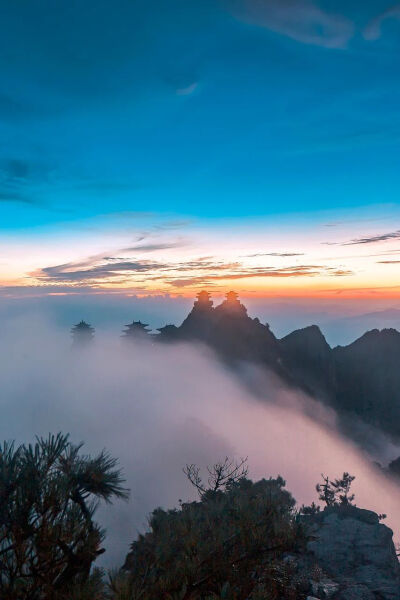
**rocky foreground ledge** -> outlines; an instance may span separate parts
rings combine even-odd
[[[312,538],[307,547],[308,552],[304,559],[292,559],[298,562],[297,568],[313,574],[312,579],[308,581],[308,600],[315,598],[322,600],[400,600],[400,566],[393,541],[393,531],[382,523],[376,513],[351,506],[340,507],[328,508],[316,515],[304,517],[309,526],[310,534]]]

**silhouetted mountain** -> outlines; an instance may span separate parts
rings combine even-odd
[[[261,324],[257,318],[253,319],[248,316],[246,308],[240,302],[234,292],[229,292],[224,302],[215,308],[214,325],[211,331],[210,341],[214,349],[228,361],[253,361],[266,364],[280,372],[281,368],[279,362],[280,355],[278,342],[268,326]]]
[[[280,345],[283,363],[286,369],[291,375],[294,380],[310,393],[317,396],[321,396],[325,399],[331,399],[335,385],[335,372],[332,351],[321,331],[317,325],[310,325],[312,326],[297,330],[286,336],[280,340]]]
[[[270,330],[269,326],[261,324],[257,318],[253,319],[248,316],[246,308],[239,300],[235,292],[230,292],[226,295],[226,299],[218,306],[214,308],[208,292],[203,291],[198,294],[192,310],[181,326],[173,330],[162,328],[160,340],[166,339],[200,341],[206,343],[216,351],[223,360],[231,363],[237,361],[252,361],[266,365],[283,375],[280,363],[280,353],[278,341]]]
[[[347,345],[356,339],[360,337],[367,331],[374,329],[378,329],[391,328],[400,329],[400,309],[395,308],[388,309],[338,318],[323,319],[323,328],[328,340],[331,340],[331,345]]]
[[[349,345],[331,348],[318,326],[313,325],[297,330],[278,340],[267,324],[262,324],[258,318],[251,318],[235,292],[229,292],[223,302],[215,308],[208,292],[203,291],[198,294],[190,313],[180,326],[168,325],[159,329],[159,334],[150,337],[161,342],[197,341],[209,345],[224,362],[234,367],[240,362],[251,362],[269,369],[280,376],[288,385],[298,387],[314,397],[335,408],[341,416],[343,423],[349,423],[348,417],[356,416],[368,424],[378,427],[400,439],[400,333],[394,329],[371,330]],[[147,336],[145,326],[138,321],[129,325],[125,335],[134,341],[139,334]]]
[[[199,293],[192,309],[188,316],[179,328],[178,339],[196,340],[209,341],[211,331],[214,321],[214,312],[213,303],[207,291],[203,291]]]
[[[385,329],[381,331],[375,329],[366,333],[360,338],[348,346],[335,348],[333,352],[336,376],[336,384],[335,405],[338,409],[354,413],[361,417],[367,422],[381,427],[391,433],[400,434],[400,333],[394,329]]]

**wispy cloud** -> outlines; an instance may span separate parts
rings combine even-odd
[[[382,25],[386,20],[393,19],[400,20],[400,5],[396,5],[389,8],[381,13],[368,23],[368,24],[364,31],[364,35],[365,39],[370,40],[376,40],[380,38],[382,34]]]
[[[22,192],[17,190],[9,189],[5,188],[5,189],[0,190],[0,203],[9,202],[13,202],[32,205],[37,204],[36,200]]]
[[[199,83],[196,81],[184,87],[178,88],[177,87],[176,94],[179,96],[187,96],[191,95],[198,89]]]
[[[31,274],[32,278],[41,284],[78,285],[85,285],[98,287],[104,285],[141,285],[146,287],[153,282],[166,287],[179,288],[200,285],[213,285],[227,281],[254,278],[283,278],[324,276],[335,277],[349,275],[353,272],[344,269],[319,265],[298,265],[280,268],[259,266],[247,266],[238,261],[234,262],[216,260],[212,257],[203,257],[181,261],[167,261],[147,260],[100,255],[77,262],[45,267]]]
[[[149,261],[138,261],[122,260],[116,261],[110,257],[102,260],[101,264],[94,265],[87,268],[79,268],[74,270],[74,264],[69,263],[61,265],[46,267],[37,272],[33,273],[33,276],[40,280],[59,282],[84,282],[89,283],[91,282],[106,281],[111,279],[120,278],[121,274],[147,273],[166,268],[167,265],[162,265],[161,263]]]
[[[150,252],[162,250],[172,249],[185,247],[190,245],[190,241],[181,239],[173,242],[164,242],[156,243],[158,242],[143,244],[139,244],[119,250],[119,252]]]
[[[264,27],[303,43],[320,46],[327,48],[344,48],[353,35],[354,29],[353,22],[341,15],[324,11],[311,1],[305,0],[227,0],[232,11],[235,16],[248,23]]]
[[[267,256],[276,257],[289,257],[304,256],[304,253],[292,252],[259,252],[261,253],[257,253],[246,255],[244,256],[248,258],[257,257]]]
[[[4,159],[0,162],[0,202],[12,202],[42,206],[43,207],[44,203],[36,197],[31,188],[33,184],[41,183],[47,179],[52,167],[48,165],[19,158],[12,157]]]
[[[400,260],[386,260],[384,261],[377,261],[378,264],[400,264]]]
[[[348,241],[342,242],[324,242],[325,244],[330,245],[335,245],[346,246],[368,244],[372,244],[390,240],[400,239],[400,230],[395,230],[397,231],[387,233],[369,236],[361,238],[356,238]]]
[[[338,276],[345,276],[354,274],[351,270],[338,269],[312,265],[301,265],[284,268],[255,268],[251,269],[242,268],[232,272],[232,271],[221,274],[212,274],[175,279],[170,280],[169,283],[175,287],[182,288],[182,287],[206,285],[211,286],[217,282],[254,278],[275,278],[314,277],[319,275]]]

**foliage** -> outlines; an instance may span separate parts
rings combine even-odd
[[[74,446],[65,434],[51,435],[46,439],[38,438],[34,445],[16,447],[13,443],[0,445],[0,597],[10,600],[20,600],[26,598],[30,600],[74,598],[72,587],[94,600],[96,596],[93,591],[95,583],[99,588],[99,573],[89,576],[92,563],[102,551],[103,532],[93,519],[99,499],[109,502],[114,498],[126,498],[128,492],[122,486],[123,480],[116,460],[104,451],[93,458],[79,453],[82,445]]]
[[[354,500],[354,494],[350,494],[351,485],[355,478],[355,477],[344,471],[342,478],[332,481],[326,476],[322,475],[323,482],[316,485],[316,490],[319,495],[319,499],[325,503],[327,507],[341,505],[339,506],[352,505]]]
[[[320,513],[320,506],[316,505],[315,502],[312,502],[311,505],[307,506],[303,504],[300,509],[300,513],[303,515],[309,516],[313,516],[319,513]]]
[[[246,478],[247,470],[244,459],[237,464],[227,459],[208,470],[208,486],[203,483],[198,468],[194,465],[188,465],[185,470],[189,479],[200,493],[200,501],[182,504],[176,510],[155,509],[149,520],[149,532],[140,536],[132,545],[124,569],[127,574],[114,578],[114,589],[120,584],[124,595],[114,595],[120,600],[152,600],[156,598],[174,600],[220,599],[233,600],[264,598],[263,589],[268,590],[268,598],[272,600],[281,596],[289,584],[288,567],[282,559],[283,552],[299,550],[305,541],[305,535],[294,508],[295,502],[290,493],[284,489],[285,483],[281,477],[253,482]]]

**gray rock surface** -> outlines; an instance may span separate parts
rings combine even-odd
[[[400,600],[400,568],[392,538],[392,531],[378,520],[378,516],[372,512],[349,506],[341,508],[329,508],[312,517],[311,535],[315,538],[308,543],[308,549],[315,558],[319,566],[336,582],[340,583],[340,591],[332,597],[342,600]]]

